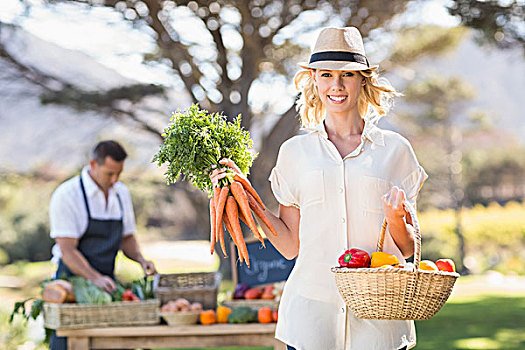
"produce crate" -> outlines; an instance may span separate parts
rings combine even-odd
[[[171,300],[176,300],[179,298],[184,298],[191,302],[197,302],[201,303],[204,309],[216,309],[217,305],[217,301],[218,289],[223,275],[218,272],[200,272],[196,273],[168,274],[159,274],[155,276],[154,283],[154,293],[156,298],[160,300],[161,304],[164,304]]]
[[[71,329],[97,327],[124,326],[147,325],[152,325],[160,323],[159,310],[160,303],[158,299],[152,299],[150,300],[135,302],[114,302],[106,304],[70,304],[44,303],[44,327],[52,329]]]

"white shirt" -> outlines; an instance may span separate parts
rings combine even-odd
[[[51,238],[63,237],[80,239],[86,230],[88,223],[88,216],[80,184],[79,176],[75,176],[60,185],[54,192],[51,198],[49,211],[50,219],[50,234]],[[91,215],[95,219],[118,219],[123,218],[123,236],[132,234],[136,231],[135,218],[130,193],[126,186],[120,182],[115,183],[109,190],[108,195],[108,202],[106,207],[106,200],[103,192],[97,185],[88,173],[89,165],[82,170],[81,174]],[[52,261],[57,265],[62,254],[59,245],[55,244],[52,249],[53,256]],[[118,193],[122,203],[123,213],[121,209],[116,194]]]
[[[381,198],[394,184],[404,190],[410,202],[415,203],[417,195],[427,175],[419,164],[408,141],[397,133],[380,129],[366,121],[360,145],[343,159],[333,143],[329,141],[323,122],[305,135],[295,136],[281,145],[276,165],[270,176],[272,190],[277,200],[284,206],[294,206],[300,209],[300,222],[299,233],[300,247],[295,266],[286,283],[280,304],[276,338],[300,350],[340,350],[345,349],[388,350],[415,346],[416,341],[414,321],[380,320],[368,320],[356,318],[346,306],[337,289],[331,268],[338,265],[338,258],[347,248],[358,247],[371,253],[375,250],[384,216]],[[383,251],[395,254],[400,260],[404,261],[400,251],[387,233]]]

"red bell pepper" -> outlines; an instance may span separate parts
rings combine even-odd
[[[339,258],[339,263],[340,267],[357,268],[364,268],[369,267],[370,262],[370,258],[369,254],[365,251],[357,248],[353,248],[345,251]]]

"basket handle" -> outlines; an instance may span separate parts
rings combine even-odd
[[[408,213],[412,219],[412,224],[414,228],[414,232],[415,236],[414,241],[414,265],[416,270],[419,269],[421,254],[421,239],[420,228],[415,208],[406,200],[403,204]],[[382,251],[386,232],[387,222],[385,217],[382,224],[380,236],[377,245],[377,251]]]

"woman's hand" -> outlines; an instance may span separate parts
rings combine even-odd
[[[399,220],[403,220],[407,213],[407,212],[404,206],[404,203],[406,199],[406,195],[404,191],[396,186],[393,186],[382,198],[384,212],[388,223],[392,223],[399,222]]]
[[[404,206],[406,195],[404,191],[396,186],[393,186],[390,191],[385,194],[382,198],[383,206],[386,220],[388,224],[390,234],[398,248],[399,248],[404,258],[410,257],[414,252],[414,237],[411,219]]]
[[[231,174],[231,170],[248,181],[236,164],[231,160],[226,158],[224,158],[219,161],[219,163],[226,166],[226,168],[218,168],[214,169],[210,176],[211,182],[212,180],[213,187],[217,187],[218,185],[219,180],[220,180],[228,175],[228,170]]]

